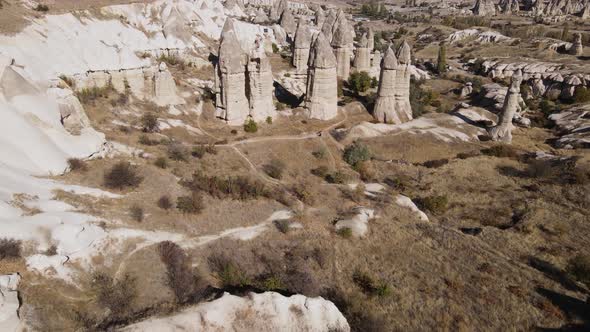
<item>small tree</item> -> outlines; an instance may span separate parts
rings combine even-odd
[[[155,114],[151,113],[147,113],[142,116],[141,120],[142,128],[144,132],[154,132],[158,130],[158,120]]]
[[[360,72],[356,72],[351,74],[348,82],[349,87],[357,94],[366,92],[371,86],[372,79],[368,73],[364,71]]]
[[[446,46],[445,42],[440,42],[437,63],[437,72],[440,74],[446,73],[447,69]]]
[[[105,186],[111,188],[122,189],[126,187],[136,187],[140,184],[143,179],[142,177],[138,175],[136,169],[128,162],[122,162],[115,164],[104,176],[104,182]]]
[[[168,195],[164,195],[160,197],[157,203],[158,207],[162,209],[167,211],[173,207],[172,201]]]
[[[204,205],[202,196],[199,192],[195,191],[189,196],[184,196],[178,197],[177,202],[177,209],[184,213],[191,214],[198,214],[204,209]]]
[[[248,119],[244,125],[244,131],[249,133],[253,133],[257,132],[258,128],[257,129],[257,124],[252,118]]]
[[[359,163],[369,160],[372,156],[371,152],[367,146],[357,141],[350,145],[345,149],[343,157],[345,162],[354,167]]]

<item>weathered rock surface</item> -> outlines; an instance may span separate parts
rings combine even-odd
[[[271,21],[276,22],[278,22],[281,18],[285,10],[288,9],[288,4],[287,0],[278,0],[280,1],[275,1],[273,6],[271,8],[269,17]]]
[[[280,24],[280,25],[285,31],[290,38],[293,38],[296,30],[297,28],[297,24],[293,15],[289,9],[285,9],[281,17]]]
[[[249,104],[246,93],[246,70],[247,60],[234,31],[232,19],[227,19],[223,30],[218,54],[219,58],[216,71],[217,79],[216,89],[217,93],[216,106],[216,116],[224,120],[233,125],[240,125],[245,121],[249,114]]]
[[[475,41],[479,43],[493,43],[510,42],[514,40],[514,39],[503,35],[497,31],[489,30],[483,31],[479,29],[466,29],[453,32],[449,36],[446,40],[451,43],[459,42],[468,38],[475,38]]]
[[[324,11],[321,7],[319,7],[315,14],[315,22],[316,26],[321,28],[323,25],[326,19],[326,15]]]
[[[396,70],[395,89],[395,105],[394,107],[402,122],[404,122],[412,119],[412,108],[409,100],[410,88],[410,81],[412,73],[411,58],[411,49],[408,43],[405,40],[398,49],[396,55],[397,55],[398,65]]]
[[[513,126],[512,122],[515,115],[519,108],[520,88],[522,81],[522,71],[518,71],[511,77],[511,84],[508,90],[504,103],[503,109],[499,117],[498,124],[488,130],[492,140],[507,143],[511,143],[512,139],[512,133]]]
[[[168,69],[166,64],[162,62],[159,66],[155,74],[154,79],[154,102],[158,105],[162,106],[169,105],[176,105],[180,104],[185,101],[177,95],[176,84],[172,75]]]
[[[399,66],[397,58],[391,46],[386,51],[381,66],[379,85],[373,115],[376,120],[383,123],[391,123],[398,124],[412,120],[411,106],[408,113],[406,109],[401,109],[397,108],[396,95],[400,96],[404,93],[398,93],[396,90],[402,86],[397,82],[398,76],[397,71]]]
[[[570,49],[569,50],[570,54],[577,56],[579,56],[583,54],[583,52],[582,35],[579,33],[575,33],[574,36],[574,41]]]
[[[496,8],[495,4],[493,0],[477,0],[473,9],[472,10],[474,15],[479,16],[492,16],[496,14]]]
[[[15,273],[13,274],[0,276],[0,331],[16,331],[20,330],[21,324],[18,313],[20,302],[18,298],[18,285],[20,281],[20,275]]]
[[[353,35],[351,32],[352,29],[343,12],[340,11],[336,21],[334,25],[331,45],[335,53],[337,65],[337,77],[343,80],[347,80],[350,75],[350,64],[352,56],[353,40]]]
[[[349,218],[340,220],[336,222],[335,227],[337,231],[341,231],[343,229],[350,229],[352,236],[357,237],[363,237],[367,234],[369,221],[375,217],[374,210],[367,208],[363,207],[359,207],[353,212],[355,212],[353,216]]]
[[[251,293],[244,297],[240,297],[225,293],[221,298],[205,303],[190,307],[172,316],[150,319],[125,327],[121,331],[184,331],[204,332],[209,331],[234,331],[238,332],[257,331],[315,331],[319,332],[338,331],[349,332],[350,328],[347,321],[334,304],[320,297],[314,298],[309,298],[302,295],[295,295],[287,297],[274,292],[266,292],[261,294]]]
[[[266,23],[270,21],[270,20],[268,16],[262,7],[260,7],[256,13],[256,15],[253,20],[253,23],[260,24]]]
[[[307,25],[300,21],[296,32],[295,37],[293,51],[293,66],[295,67],[298,74],[306,74],[307,72],[309,56],[311,44],[311,34]]]
[[[556,142],[556,146],[560,148],[590,148],[590,105],[582,105],[550,115],[549,118],[555,122],[557,130],[561,136]]]
[[[518,13],[520,9],[519,2],[518,0],[501,0],[499,4],[498,4],[501,13],[506,14]]]
[[[248,65],[249,89],[250,115],[255,121],[265,121],[268,117],[273,118],[275,114],[275,110],[272,97],[274,89],[273,86],[273,80],[270,62],[265,53],[261,38],[256,41],[256,45],[251,54]]]
[[[337,116],[337,87],[336,64],[336,59],[328,42],[321,32],[315,39],[310,52],[306,94],[305,99],[305,105],[311,118],[315,118],[325,120],[331,119]]]
[[[356,54],[354,60],[354,67],[357,72],[364,71],[368,73],[371,68],[371,63],[369,43],[366,34],[363,34],[356,49]]]

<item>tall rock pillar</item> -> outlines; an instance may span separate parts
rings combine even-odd
[[[520,91],[520,86],[522,82],[522,71],[519,69],[511,78],[511,84],[507,92],[502,111],[499,117],[498,124],[488,130],[488,132],[492,140],[508,143],[512,142],[512,136],[511,132],[513,127],[512,121],[519,107]]]
[[[300,21],[296,30],[293,51],[293,65],[296,69],[297,74],[307,74],[309,56],[311,44],[311,35],[309,30],[307,26],[301,21]]]
[[[405,111],[397,108],[396,94],[396,90],[399,86],[397,82],[398,77],[397,72],[399,64],[392,47],[388,47],[382,60],[378,92],[373,113],[375,120],[384,123],[389,123],[398,124],[412,120],[411,111],[409,114]]]
[[[413,119],[412,110],[409,98],[410,90],[410,84],[411,74],[410,70],[411,62],[411,49],[408,43],[405,40],[398,49],[397,54],[398,65],[396,70],[395,91],[395,110],[402,122],[408,121]]]
[[[321,32],[314,41],[310,52],[306,94],[305,99],[305,107],[309,110],[309,117],[324,120],[332,119],[337,116],[337,87],[336,64],[336,59],[332,50],[328,42]]]
[[[338,79],[347,80],[350,74],[350,62],[352,57],[353,35],[348,22],[344,14],[343,13],[337,17],[332,38],[331,45],[333,47],[336,58],[337,67],[336,67]]]
[[[365,72],[369,73],[371,68],[370,50],[369,47],[367,36],[366,34],[363,34],[356,49],[356,53],[354,61],[354,67],[357,72],[365,71]]]
[[[274,92],[272,72],[270,62],[265,53],[262,38],[258,38],[255,42],[255,47],[251,54],[247,67],[248,73],[250,116],[256,121],[263,121],[270,117],[274,117],[275,111],[272,97]]]

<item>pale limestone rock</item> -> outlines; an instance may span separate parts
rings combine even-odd
[[[252,23],[261,24],[271,21],[270,20],[268,16],[262,7],[260,7],[256,13],[256,15]]]
[[[368,40],[366,34],[363,34],[356,50],[356,54],[354,60],[354,67],[357,72],[360,72],[364,71],[368,73],[371,67],[370,58],[370,52]]]
[[[373,53],[372,62],[372,67],[375,68],[380,68],[382,57],[381,52],[378,50],[377,50]]]
[[[333,29],[336,22],[337,17],[340,13],[333,9],[329,9],[327,14],[323,23],[321,27],[321,31],[322,33],[325,37],[328,42],[331,42],[334,33]]]
[[[588,2],[580,14],[580,17],[585,20],[590,19],[590,2]]]
[[[321,28],[323,25],[326,19],[325,13],[323,9],[320,7],[319,7],[315,14],[315,22],[316,26]]]
[[[409,100],[411,72],[412,72],[411,57],[411,49],[408,43],[405,40],[400,46],[396,54],[397,56],[398,64],[396,72],[395,89],[395,110],[402,122],[408,121],[412,119],[412,108]]]
[[[125,71],[125,75],[126,81],[132,94],[139,99],[146,99],[145,88],[146,83],[142,69],[131,69]]]
[[[407,86],[408,92],[397,91],[401,88],[405,88],[405,86],[397,80],[406,78],[398,74],[398,70],[406,70],[405,74],[409,75],[407,71],[408,64],[400,64],[392,48],[388,47],[382,60],[379,84],[377,96],[373,113],[375,120],[384,123],[389,123],[400,124],[412,120],[412,116],[411,107],[400,101],[407,96],[409,105],[409,85]]]
[[[289,9],[286,9],[283,13],[281,17],[280,25],[285,31],[290,38],[293,39],[295,32],[297,28],[297,24],[293,15]]]
[[[126,88],[128,84],[126,82],[126,78],[125,71],[123,70],[120,70],[116,71],[112,71],[110,72],[111,80],[113,87],[118,93],[124,93],[126,92]]]
[[[245,74],[247,62],[246,56],[240,45],[234,30],[233,21],[230,17],[223,27],[219,49],[219,58],[216,73],[218,76],[218,95],[216,109],[216,115],[232,125],[238,125],[243,124],[249,115],[249,103],[246,94],[246,78]]]
[[[158,106],[177,105],[183,103],[183,99],[178,96],[176,86],[174,79],[172,75],[168,69],[166,64],[162,62],[159,66],[155,74],[154,79],[154,101]]]
[[[375,41],[374,40],[375,37],[374,32],[372,28],[369,28],[368,30],[367,37],[368,43],[368,47],[370,52],[373,52],[374,48]]]
[[[473,87],[471,82],[467,82],[462,88],[460,94],[460,98],[465,98],[472,94],[473,92]]]
[[[272,22],[278,22],[280,18],[281,18],[284,11],[288,8],[288,4],[287,0],[281,0],[279,1],[275,1],[273,6],[271,8],[269,17]]]
[[[315,118],[325,120],[331,119],[337,116],[337,87],[336,64],[336,59],[329,44],[324,35],[321,32],[314,41],[311,50],[308,65],[308,74],[305,104],[311,118]]]
[[[574,41],[570,49],[569,50],[570,54],[577,56],[579,56],[583,54],[582,35],[579,33],[575,33],[574,36]]]
[[[256,40],[256,44],[250,58],[248,65],[249,90],[250,112],[250,116],[256,121],[264,121],[269,117],[273,118],[275,114],[275,110],[272,97],[273,95],[273,80],[270,62],[266,55],[260,38]]]
[[[19,317],[19,312],[20,302],[18,296],[18,285],[21,278],[19,274],[13,273],[13,274],[0,276],[0,330],[5,331],[19,331],[24,330]]]
[[[105,87],[109,85],[111,81],[110,79],[110,75],[106,72],[102,71],[98,71],[96,72],[90,72],[88,75],[89,82],[90,86],[97,87]]]
[[[309,55],[310,51],[311,43],[311,35],[309,29],[306,24],[301,21],[300,20],[295,36],[293,51],[293,66],[295,67],[298,74],[306,74],[307,72]]]
[[[496,14],[496,8],[495,4],[493,0],[477,0],[473,9],[472,10],[474,15],[479,16],[492,16]]]
[[[337,77],[342,80],[348,80],[350,73],[350,63],[352,56],[353,36],[351,33],[351,28],[343,12],[339,11],[341,13],[338,17],[334,25],[333,34],[331,42],[331,46],[333,47],[336,57],[337,67],[336,66],[337,73]]]
[[[69,133],[73,135],[80,135],[82,130],[86,128],[90,128],[91,124],[81,104],[78,99],[70,89],[51,88],[47,90],[47,95],[55,99],[59,109],[62,124]]]
[[[513,127],[512,121],[519,107],[520,87],[522,80],[522,73],[519,69],[512,77],[510,86],[506,95],[502,112],[499,117],[498,124],[488,130],[489,133],[492,140],[508,143],[512,142],[512,136],[511,132]]]
[[[499,4],[500,10],[502,13],[507,14],[518,13],[520,9],[518,0],[501,0]]]

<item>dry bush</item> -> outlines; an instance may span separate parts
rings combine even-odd
[[[371,161],[364,161],[356,164],[354,168],[359,174],[362,180],[365,181],[369,182],[371,181],[375,181],[377,173],[373,164]]]
[[[168,161],[166,157],[159,157],[154,161],[154,165],[162,169],[166,169],[168,166]]]
[[[314,205],[316,201],[315,197],[313,193],[313,186],[310,182],[307,182],[303,183],[299,183],[294,185],[291,189],[293,193],[297,198],[298,199],[304,203],[304,204],[313,206]]]
[[[371,276],[367,272],[363,271],[357,269],[353,274],[352,279],[355,284],[362,289],[364,293],[371,295],[382,297],[387,296],[391,294],[391,290],[389,286],[382,280],[377,281]]]
[[[580,255],[575,256],[569,260],[566,268],[566,272],[574,279],[579,281],[585,284],[590,287],[590,255]]]
[[[71,171],[86,171],[87,169],[87,167],[86,162],[81,159],[75,158],[69,158],[68,161],[67,159],[68,165]]]
[[[276,159],[273,159],[267,164],[263,166],[263,169],[265,173],[271,177],[279,180],[282,179],[284,171],[286,166],[284,162],[280,160]]]
[[[187,148],[181,144],[173,143],[175,144],[172,144],[168,145],[167,153],[169,158],[176,161],[180,161],[187,162],[188,160],[189,152]]]
[[[144,219],[144,215],[145,217],[144,211],[142,207],[138,205],[132,205],[129,210],[131,218],[137,222],[142,222]]]
[[[21,241],[19,240],[4,238],[0,239],[0,260],[5,259],[12,259],[21,257]]]
[[[167,284],[173,291],[176,297],[178,303],[185,303],[200,292],[205,286],[202,279],[196,271],[191,266],[190,259],[183,249],[175,243],[170,241],[165,241],[158,244],[158,250],[161,261],[165,264],[167,271]]]
[[[340,171],[336,171],[336,172],[329,174],[327,174],[324,178],[326,182],[334,184],[342,184],[346,183],[349,179],[349,176],[344,173]]]
[[[152,146],[159,145],[161,142],[159,140],[151,139],[149,136],[145,135],[141,135],[138,140],[139,144],[145,145],[148,146]]]
[[[325,178],[329,173],[329,171],[328,167],[324,166],[320,166],[311,170],[311,174],[312,174],[321,178]]]
[[[177,198],[177,206],[176,204],[178,210],[184,213],[191,214],[197,214],[202,212],[205,208],[202,195],[198,191],[193,191],[190,196],[182,196]]]
[[[420,209],[429,211],[434,214],[441,214],[447,210],[448,206],[448,199],[446,195],[442,195],[440,196],[429,196],[421,198],[414,200],[416,204]]]
[[[441,159],[437,160],[431,160],[427,161],[422,164],[424,167],[431,168],[438,168],[449,163],[449,160],[447,159]]]
[[[262,182],[243,176],[221,178],[216,176],[210,177],[200,173],[194,173],[190,181],[187,180],[181,181],[181,186],[182,185],[192,190],[198,190],[206,192],[212,196],[220,199],[229,198],[242,200],[259,198],[261,196],[269,195],[269,193]]]
[[[166,195],[164,195],[160,197],[157,202],[158,207],[164,210],[170,210],[173,206],[172,200],[171,200],[170,196]]]
[[[122,189],[128,187],[136,187],[142,182],[143,178],[138,175],[136,168],[132,166],[129,162],[122,161],[114,165],[104,176],[104,186],[111,188]]]
[[[496,145],[489,148],[480,150],[482,151],[480,152],[485,155],[492,156],[500,158],[508,158],[518,160],[520,156],[520,155],[519,151],[515,148],[509,145]]]
[[[347,227],[343,227],[343,228],[338,229],[336,233],[340,236],[346,239],[348,239],[352,238],[353,232],[352,234],[352,229]]]
[[[193,157],[201,159],[206,155],[204,154],[209,154],[216,155],[218,151],[215,145],[199,145],[192,148],[191,154]]]
[[[149,132],[147,133],[156,132],[158,129],[158,119],[156,115],[152,113],[146,113],[140,119],[143,132]]]
[[[276,227],[281,233],[285,234],[289,232],[290,230],[291,220],[287,219],[283,219],[279,220],[276,220],[273,222]]]
[[[98,304],[110,310],[110,315],[114,317],[121,317],[128,313],[132,304],[137,296],[136,280],[130,276],[126,274],[119,280],[115,280],[110,276],[103,272],[94,272],[92,279],[92,289],[96,297]]]
[[[372,159],[372,153],[366,145],[356,141],[354,143],[346,147],[344,151],[343,158],[345,162],[352,166],[356,166],[359,162],[363,162]]]

